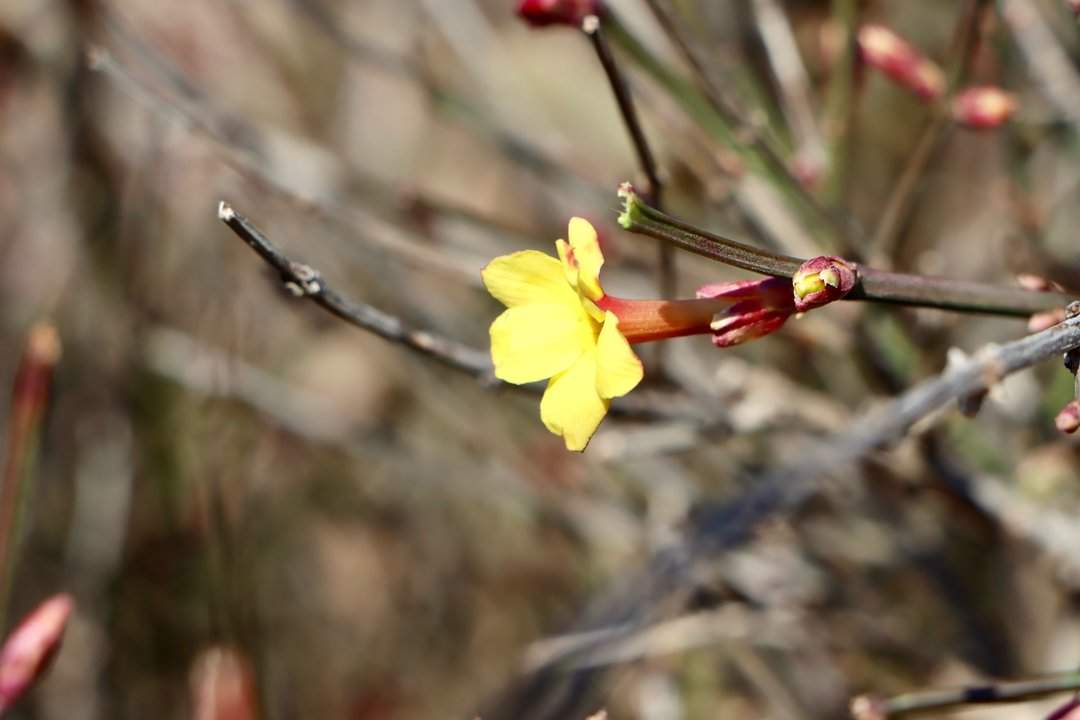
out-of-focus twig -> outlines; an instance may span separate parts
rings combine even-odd
[[[127,93],[152,111],[206,137],[219,148],[221,161],[243,175],[258,181],[294,204],[348,228],[364,228],[366,241],[415,266],[434,270],[478,282],[475,270],[480,258],[459,257],[449,252],[433,253],[429,247],[415,240],[394,224],[383,220],[374,213],[298,188],[272,166],[260,150],[269,143],[260,129],[236,117],[222,115],[206,104],[168,98],[156,92],[140,80],[103,48],[95,47],[88,52],[89,63],[93,69],[106,75]],[[238,142],[238,135],[246,140]]]
[[[905,221],[915,203],[918,188],[933,160],[944,146],[954,125],[949,110],[956,91],[966,75],[979,41],[979,28],[985,11],[989,5],[989,0],[968,0],[967,5],[961,10],[947,66],[948,87],[943,96],[934,102],[929,122],[923,130],[897,181],[871,237],[866,253],[871,262],[890,266],[894,245]]]
[[[852,716],[858,720],[878,720],[972,705],[1000,704],[1022,702],[1064,692],[1080,690],[1080,672],[1071,672],[1039,678],[949,689],[921,691],[896,696],[888,699],[863,696],[855,698],[851,705]]]
[[[1032,77],[1041,88],[1044,97],[1066,121],[1076,129],[1080,129],[1080,82],[1073,64],[1040,12],[1037,4],[1023,0],[998,0],[999,12],[1015,39],[1018,47],[1028,64]]]
[[[800,55],[791,24],[778,0],[754,0],[752,5],[756,20],[756,25],[766,51],[782,100],[782,107],[795,140],[795,155],[800,173],[815,179],[823,172],[826,161],[825,144],[816,120],[812,102],[809,77]]]
[[[60,339],[54,326],[43,323],[30,329],[14,380],[8,422],[8,433],[0,499],[0,605],[0,629],[5,626],[27,502],[34,477],[34,468],[41,424],[48,401],[54,368],[60,357]]]
[[[803,628],[794,617],[751,610],[736,604],[729,604],[716,610],[691,614],[626,633],[623,628],[616,627],[546,639],[532,644],[526,651],[523,663],[525,673],[546,665],[564,664],[569,670],[632,662],[645,658],[678,653],[719,643],[748,642],[760,647],[775,649],[791,649],[807,642]]]
[[[684,605],[699,570],[724,554],[748,542],[759,525],[769,518],[795,509],[817,494],[824,481],[871,452],[897,440],[916,422],[950,402],[996,384],[1010,374],[1080,346],[1080,316],[1033,335],[1001,345],[988,345],[964,362],[955,365],[851,423],[851,428],[805,448],[798,463],[771,471],[749,484],[750,490],[726,504],[703,507],[690,518],[682,540],[657,552],[638,576],[625,581],[595,602],[575,629],[578,633],[621,625],[624,638]],[[516,692],[533,695],[547,691],[557,680],[563,668],[544,664]],[[564,717],[557,714],[540,714],[544,718]]]
[[[668,0],[646,0],[648,6],[694,73],[700,87],[713,109],[734,132],[740,142],[750,148],[769,174],[785,192],[807,209],[817,221],[822,221],[834,233],[844,237],[848,230],[827,211],[795,176],[784,159],[755,124],[745,119],[744,114],[716,81],[698,47],[691,39],[684,22]]]
[[[842,207],[847,194],[850,163],[853,156],[854,128],[856,117],[854,97],[856,70],[856,28],[859,10],[857,0],[832,0],[832,20],[841,36],[841,45],[831,65],[825,112],[824,130],[829,142],[828,174],[822,190],[826,204],[831,207]]]

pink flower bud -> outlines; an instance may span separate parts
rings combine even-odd
[[[1059,412],[1055,419],[1055,424],[1058,430],[1064,433],[1069,434],[1075,433],[1080,427],[1080,404],[1075,399],[1066,404],[1064,408]]]
[[[857,271],[854,265],[841,258],[833,256],[820,256],[806,261],[796,272],[792,279],[795,307],[798,312],[803,312],[829,303],[844,297],[853,289],[858,279]]]
[[[1032,291],[1041,292],[1065,292],[1064,287],[1058,283],[1047,278],[1037,275],[1029,273],[1021,273],[1016,276],[1017,283],[1021,288]]]
[[[1066,0],[1067,7],[1075,14],[1080,15],[1080,0]]]
[[[590,15],[599,15],[602,11],[602,4],[600,0],[520,0],[517,10],[519,16],[534,27],[541,27],[559,24],[575,26],[580,26],[583,20]]]
[[[973,129],[983,130],[997,128],[1008,120],[1016,109],[1017,103],[1013,95],[993,86],[980,86],[967,89],[955,98],[953,104],[953,118],[960,124]]]
[[[58,594],[47,599],[22,620],[9,636],[0,650],[0,712],[6,710],[32,686],[46,671],[50,661],[58,649],[68,620],[74,608],[74,602],[70,595]]]
[[[862,57],[866,63],[882,72],[900,85],[906,88],[924,100],[932,100],[941,96],[944,91],[945,83],[944,74],[934,62],[926,58],[912,46],[891,30],[883,26],[871,24],[863,26],[859,31],[857,39],[859,49]]]
[[[714,316],[710,326],[713,334],[712,341],[718,347],[730,347],[767,335],[779,329],[795,309],[789,286],[785,280],[778,278],[767,278],[759,280],[723,283],[704,286],[697,293],[698,298],[730,298],[736,302]]]
[[[223,646],[206,649],[197,657],[192,669],[191,682],[193,716],[194,720],[254,720],[258,717],[255,686],[250,662],[238,650]]]
[[[1066,313],[1064,308],[1059,308],[1054,310],[1037,313],[1030,316],[1027,325],[1028,331],[1033,333],[1042,331],[1054,326],[1062,322],[1066,319]]]

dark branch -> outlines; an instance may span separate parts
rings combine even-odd
[[[289,289],[299,297],[305,297],[339,318],[390,341],[400,344],[450,367],[484,379],[493,379],[491,365],[486,352],[438,335],[409,327],[402,320],[369,305],[348,300],[331,288],[314,268],[289,259],[273,246],[260,230],[226,203],[221,201],[217,216],[266,262],[278,272]]]
[[[852,702],[851,711],[856,720],[883,720],[900,716],[972,705],[1000,704],[1022,702],[1065,692],[1080,690],[1080,672],[1071,672],[1039,678],[956,688],[914,692],[885,699],[863,696],[857,698]]]

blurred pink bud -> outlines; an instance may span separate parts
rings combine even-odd
[[[854,288],[858,278],[857,271],[854,265],[841,258],[833,256],[819,256],[806,261],[795,273],[791,280],[794,293],[794,301],[797,312],[803,312],[824,305],[844,297]]]
[[[1075,433],[1080,427],[1080,404],[1075,399],[1066,404],[1064,408],[1058,413],[1055,419],[1055,424],[1058,430],[1064,433],[1069,434]]]
[[[74,601],[69,594],[58,594],[49,598],[27,615],[11,633],[0,650],[0,712],[6,710],[28,690],[45,672],[60,645],[67,622],[74,608]]]
[[[885,720],[887,714],[884,708],[884,702],[878,698],[864,695],[854,698],[850,705],[850,710],[852,717],[856,720]]]
[[[945,86],[944,74],[934,62],[926,58],[922,54],[893,31],[883,26],[871,24],[862,27],[858,32],[857,41],[861,55],[866,63],[882,72],[900,85],[911,91],[922,99],[931,100],[941,97]]]
[[[1014,96],[995,86],[979,86],[966,89],[953,100],[953,118],[960,124],[973,129],[985,130],[997,128],[1008,120],[1017,108],[1017,103]]]
[[[1038,275],[1027,273],[1021,273],[1016,276],[1016,282],[1021,288],[1032,291],[1043,292],[1064,292],[1064,287],[1058,283]]]
[[[238,650],[223,646],[209,648],[201,653],[196,659],[192,669],[190,682],[194,720],[253,720],[257,717],[253,674],[249,662]]]
[[[558,24],[580,26],[585,18],[591,15],[599,15],[602,10],[602,4],[600,0],[520,0],[517,9],[517,14],[532,26],[541,27]]]
[[[1066,319],[1066,313],[1064,308],[1060,308],[1054,310],[1032,314],[1029,318],[1027,326],[1029,332],[1040,332],[1060,323]]]
[[[697,298],[729,298],[737,301],[719,313],[715,314],[710,325],[713,334],[712,341],[718,347],[730,347],[777,331],[795,311],[794,303],[788,282],[780,278],[766,278],[761,280],[741,281],[708,285],[698,289]]]
[[[1080,0],[1066,0],[1066,3],[1069,9],[1075,14],[1080,15]]]

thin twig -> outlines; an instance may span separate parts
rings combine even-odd
[[[799,52],[793,29],[785,12],[778,0],[753,0],[752,5],[757,27],[778,87],[784,113],[795,140],[795,156],[803,171],[814,177],[822,172],[827,159],[825,144],[814,114],[809,77]]]
[[[1063,307],[1077,298],[1071,295],[1055,292],[1042,292],[934,277],[887,272],[859,265],[859,281],[845,299],[872,301],[966,312],[1026,317],[1035,313]],[[624,209],[619,218],[620,226],[630,231],[665,240],[686,250],[732,266],[775,277],[791,277],[803,263],[803,259],[769,252],[696,227],[679,219],[667,215],[643,203],[629,184],[623,184],[618,192],[624,201]]]
[[[999,12],[1015,39],[1018,47],[1027,62],[1033,79],[1040,86],[1044,97],[1064,119],[1076,129],[1080,129],[1080,83],[1073,63],[1042,15],[1037,4],[1024,0],[998,0]]]
[[[259,229],[225,202],[220,202],[217,216],[223,222],[264,260],[280,274],[290,291],[299,297],[306,297],[332,314],[360,328],[406,347],[443,364],[479,377],[488,377],[492,371],[487,353],[435,334],[409,327],[402,320],[369,305],[348,300],[339,294],[323,280],[319,272],[309,266],[289,259],[273,246]]]
[[[848,178],[856,135],[855,122],[857,117],[854,93],[856,70],[856,25],[858,20],[859,6],[856,0],[832,0],[832,16],[842,35],[842,47],[832,63],[826,99],[825,119],[823,123],[829,144],[828,171],[823,190],[825,201],[830,207],[844,207],[848,187]]]
[[[864,696],[855,698],[851,705],[852,716],[859,720],[883,720],[911,714],[930,712],[971,705],[1001,704],[1027,701],[1065,692],[1080,690],[1080,672],[1070,672],[1038,678],[957,688],[913,692],[886,699]]]
[[[6,629],[7,613],[10,603],[29,496],[33,485],[41,427],[49,397],[53,374],[60,352],[60,342],[55,326],[43,323],[32,328],[28,335],[14,380],[9,408],[7,441],[0,494],[0,629]]]
[[[628,85],[612,53],[599,17],[591,14],[582,22],[582,30],[590,39],[601,65],[604,70],[616,100],[619,111],[631,140],[640,165],[648,181],[648,188],[645,195],[653,206],[663,208],[662,193],[663,189],[657,162],[643,129]]]
[[[590,39],[602,67],[607,77],[642,170],[648,182],[647,196],[651,204],[659,208],[663,207],[662,197],[663,187],[657,162],[643,129],[628,85],[612,53],[599,17],[591,14],[583,20],[582,29]],[[672,297],[676,294],[675,255],[672,247],[666,243],[659,243],[658,269],[659,285],[661,297]]]

